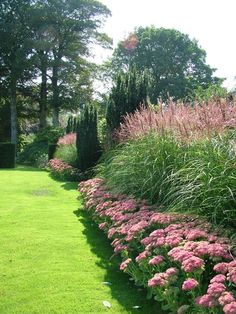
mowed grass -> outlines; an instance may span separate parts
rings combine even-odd
[[[93,313],[162,313],[155,301],[147,301],[145,292],[129,281],[129,277],[119,271],[118,266],[118,258],[111,258],[113,253],[108,241],[83,210],[80,200],[76,199],[78,195],[75,183],[65,183],[54,181],[47,172],[41,171],[33,168],[19,167],[14,170],[0,170],[0,314],[10,314]],[[110,309],[104,307],[102,301],[108,301],[111,305]],[[133,309],[138,305],[142,307],[139,309]],[[103,284],[108,281],[111,285]]]

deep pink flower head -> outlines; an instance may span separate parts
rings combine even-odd
[[[188,278],[190,279],[185,280],[182,285],[182,290],[186,291],[193,290],[195,288],[199,285],[198,281],[192,278]]]

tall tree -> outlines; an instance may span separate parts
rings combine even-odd
[[[141,75],[134,67],[129,69],[126,73],[120,73],[117,77],[114,85],[109,96],[109,98],[106,117],[108,130],[110,135],[112,135],[113,131],[118,128],[124,117],[127,113],[132,113],[138,108],[142,105],[146,105],[148,100],[148,93],[149,77],[145,70]]]
[[[17,143],[17,109],[16,105],[17,93],[17,87],[19,83],[29,78],[29,69],[30,59],[29,57],[31,49],[29,39],[31,36],[31,32],[28,26],[27,18],[31,2],[30,0],[5,0],[0,2],[0,43],[1,41],[0,50],[0,69],[1,79],[0,83],[6,87],[9,91],[10,106],[11,112],[11,143]]]
[[[196,40],[191,40],[189,36],[173,29],[156,28],[153,26],[151,27],[140,27],[135,30],[133,34],[129,35],[127,39],[119,43],[117,48],[114,53],[112,60],[112,66],[114,70],[121,69],[125,71],[131,66],[135,65],[138,71],[148,70],[152,78],[152,83],[150,86],[149,94],[152,102],[155,102],[158,97],[165,99],[170,96],[176,99],[182,99],[187,97],[198,87],[206,88],[212,84],[221,84],[222,80],[213,76],[215,70],[206,64],[206,52],[199,47]]]
[[[59,123],[59,113],[61,105],[61,92],[66,84],[65,74],[68,73],[67,69],[72,67],[71,76],[74,72],[75,78],[83,71],[83,67],[86,64],[83,59],[88,56],[90,52],[91,44],[95,43],[106,44],[109,42],[109,38],[98,31],[104,20],[110,13],[106,6],[94,0],[48,0],[46,3],[48,13],[51,18],[51,24],[54,34],[52,53],[52,59],[51,63],[52,67],[51,79],[52,85],[52,105],[53,123],[56,127]]]

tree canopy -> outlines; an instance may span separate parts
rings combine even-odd
[[[209,85],[221,84],[222,80],[213,75],[215,70],[206,64],[206,53],[198,44],[196,40],[191,40],[188,35],[182,33],[173,29],[157,28],[153,27],[140,27],[135,30],[133,34],[130,34],[126,40],[120,42],[114,52],[111,62],[112,69],[116,71],[121,69],[126,72],[130,67],[135,65],[138,71],[148,70],[152,78],[150,86],[149,95],[153,103],[159,97],[165,99],[170,96],[176,99],[185,99],[189,97],[195,89],[200,86],[204,89],[209,87]]]
[[[105,46],[109,44],[110,40],[107,35],[102,33],[100,29],[105,19],[110,13],[109,9],[97,0],[2,0],[0,6],[0,39],[1,43],[0,52],[0,90],[4,89],[11,109],[11,140],[14,144],[17,140],[17,125],[18,97],[20,93],[31,95],[38,104],[38,108],[41,127],[45,127],[48,114],[52,113],[54,127],[59,124],[59,113],[62,108],[75,108],[90,97],[92,93],[90,73],[93,67],[87,60],[91,50],[91,45],[95,43]]]

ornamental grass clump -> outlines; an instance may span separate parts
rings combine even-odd
[[[84,197],[86,209],[91,213],[94,220],[112,241],[115,254],[120,254],[122,258],[120,269],[130,275],[137,285],[143,285],[148,291],[148,296],[153,297],[162,304],[164,309],[171,313],[210,313],[214,314],[225,313],[235,313],[236,295],[236,261],[231,249],[234,244],[218,230],[212,228],[210,224],[203,219],[193,215],[158,212],[162,209],[154,205],[149,205],[147,201],[129,197],[124,194],[112,193],[104,184],[102,179],[96,178],[80,183],[80,190]]]
[[[178,139],[170,133],[164,133],[160,135],[153,133],[149,133],[138,139],[128,141],[107,153],[100,164],[97,168],[97,175],[105,179],[107,185],[114,191],[118,193],[124,193],[149,200],[152,203],[157,203],[162,206],[162,210],[168,210],[182,212],[191,212],[205,216],[212,222],[216,224],[223,224],[228,227],[236,227],[236,169],[235,165],[236,149],[236,131],[231,131],[210,138],[206,138],[188,142],[182,141]]]

